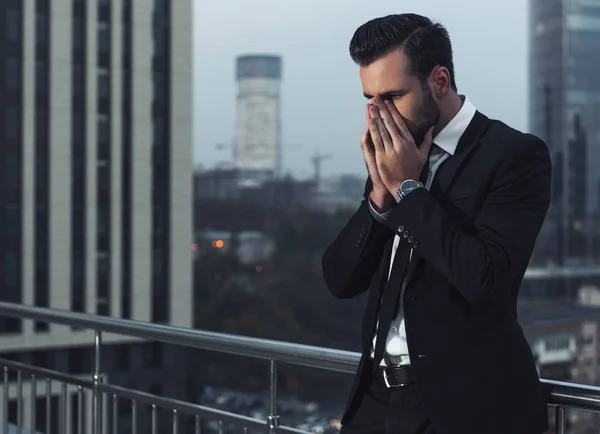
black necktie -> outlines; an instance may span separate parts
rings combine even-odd
[[[376,337],[376,343],[374,353],[374,369],[377,369],[383,357],[388,332],[392,320],[398,312],[398,304],[405,274],[409,260],[410,249],[400,240],[395,256],[390,277],[385,286],[384,294],[382,298]]]
[[[435,150],[436,146],[437,145],[433,144],[432,145],[429,152],[427,161],[423,168],[420,176],[419,181],[423,183],[423,185],[427,185],[427,182],[430,170],[430,164],[431,156],[436,152]]]

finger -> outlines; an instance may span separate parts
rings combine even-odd
[[[361,148],[363,151],[363,153],[367,152],[371,152],[373,151],[372,146],[369,127],[367,126],[364,130],[360,140]]]
[[[368,127],[365,129],[361,138],[361,149],[366,163],[370,171],[371,167],[370,166],[375,163],[375,152],[370,136],[370,132]]]
[[[380,130],[376,124],[376,119],[369,119],[368,124],[371,140],[373,144],[376,153],[378,152],[383,153],[385,152],[385,148],[383,140],[380,133]]]
[[[382,120],[381,115],[381,110],[377,106],[373,105],[370,111],[371,117],[375,124],[383,143],[384,149],[387,151],[393,150],[394,146],[392,139],[388,130]]]
[[[433,126],[428,129],[428,130],[425,135],[423,141],[420,145],[418,149],[421,154],[426,158],[430,157],[429,156],[430,151],[433,144],[433,131],[434,127]]]
[[[367,123],[368,121],[371,117],[370,113],[370,109],[372,104],[368,103],[366,106],[366,119]]]
[[[376,100],[376,104],[378,109],[379,116],[389,135],[391,139],[391,145],[399,152],[402,145],[401,142],[403,139],[399,133],[395,123],[389,110],[386,104],[385,105],[379,96]]]
[[[386,99],[385,104],[389,111],[396,126],[401,137],[405,139],[405,140],[409,140],[413,139],[411,134],[402,117],[392,102]]]
[[[377,163],[376,159],[375,150],[371,136],[370,131],[368,125],[363,132],[361,139],[361,148],[363,155],[366,167],[370,177],[373,183],[382,183],[377,167]]]

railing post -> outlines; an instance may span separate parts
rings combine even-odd
[[[555,416],[556,434],[566,434],[566,411],[565,407],[561,406],[557,406],[555,410]]]
[[[101,331],[95,331],[94,347],[95,353],[94,365],[93,384],[92,415],[92,434],[102,434],[102,396],[99,387],[101,379],[101,348],[102,344],[101,339]]]
[[[4,366],[3,381],[3,428],[2,433],[8,433],[8,423],[9,413],[8,409],[9,399],[9,378],[8,367]]]
[[[277,414],[277,364],[275,360],[271,360],[270,363],[270,413],[267,419],[268,425],[268,433],[272,434],[276,433],[280,420],[279,416]]]

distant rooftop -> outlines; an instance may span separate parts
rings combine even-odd
[[[518,305],[518,309],[519,321],[523,324],[556,323],[564,323],[591,320],[600,321],[600,308],[579,305],[565,300],[541,299],[528,299],[524,298],[519,300]]]
[[[237,57],[236,62],[236,76],[238,80],[249,78],[262,78],[281,79],[282,75],[282,57],[277,55],[259,54],[249,54],[247,55],[242,55]]]

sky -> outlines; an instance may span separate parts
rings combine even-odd
[[[234,71],[236,57],[241,54],[256,53],[283,55],[283,77],[281,90],[283,171],[301,178],[312,176],[313,170],[309,158],[317,152],[332,154],[333,158],[323,163],[322,171],[325,176],[345,173],[366,174],[359,143],[361,133],[365,125],[364,109],[366,101],[362,95],[358,68],[348,56],[348,44],[356,28],[370,19],[394,13],[412,12],[424,15],[447,26],[453,44],[456,78],[459,92],[467,95],[480,111],[522,131],[527,131],[528,19],[527,0],[482,1],[478,0],[414,0],[410,1],[386,0],[194,0],[194,143],[195,161],[206,169],[231,158],[231,148],[218,149],[217,144],[231,145],[234,136],[236,87]]]

